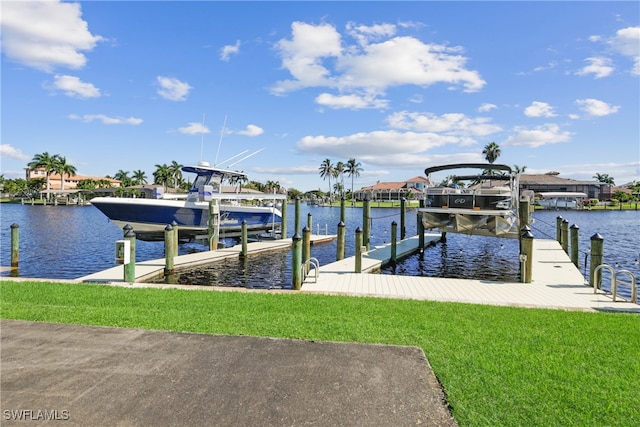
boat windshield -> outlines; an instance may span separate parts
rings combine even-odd
[[[198,174],[194,181],[192,188],[192,192],[193,190],[197,191],[202,188],[206,185],[212,185],[214,193],[220,193],[220,180],[212,176],[212,174]]]

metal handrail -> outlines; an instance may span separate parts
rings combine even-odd
[[[631,302],[638,304],[637,293],[637,289],[635,277],[631,271],[627,270],[621,270],[617,272],[614,269],[614,268],[607,264],[602,264],[597,266],[594,270],[593,274],[595,277],[600,270],[605,269],[609,271],[611,275],[611,293],[613,301],[615,302],[617,298],[618,275],[623,274],[628,275],[631,279],[630,283],[631,289]],[[594,280],[594,295],[600,287],[602,276],[600,276],[600,280]]]
[[[631,271],[627,270],[619,270],[621,271],[616,272],[615,276],[616,278],[616,284],[618,281],[617,276],[620,274],[624,274],[628,275],[631,279],[630,283],[631,289],[631,302],[633,303],[637,303],[637,290],[635,277],[633,273]],[[613,301],[616,301],[616,295],[614,292],[613,297]]]
[[[314,274],[314,283],[316,283],[319,276],[319,261],[315,258],[312,257],[307,260],[301,265],[301,275],[306,281],[306,278],[307,274],[311,271],[310,266],[313,266]]]

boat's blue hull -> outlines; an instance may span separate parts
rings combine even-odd
[[[92,204],[120,227],[128,224],[132,226],[137,238],[141,240],[164,240],[164,228],[170,224],[177,225],[180,240],[190,240],[208,233],[209,216],[208,203],[173,200],[135,199],[124,199],[99,197],[91,200]],[[250,234],[255,234],[278,229],[281,223],[281,214],[276,208],[259,206],[220,206],[219,228],[220,238],[240,236],[242,223],[246,222],[247,229]]]

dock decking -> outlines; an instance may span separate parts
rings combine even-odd
[[[355,257],[320,266],[317,280],[313,273],[307,276],[300,292],[334,295],[365,296],[509,306],[594,311],[618,311],[640,313],[640,305],[622,301],[613,302],[611,296],[600,292],[594,294],[593,289],[586,282],[584,277],[571,261],[558,242],[554,240],[534,239],[533,252],[532,283],[504,282],[481,280],[404,276],[366,273],[379,269],[390,257],[390,245],[380,248],[375,248],[362,255],[362,273],[355,273]],[[138,283],[126,284],[123,280],[123,265],[77,279],[81,282],[98,282],[137,287],[148,287],[217,290],[246,290],[242,288]],[[176,269],[192,267],[213,262],[227,258],[239,256],[241,247],[237,246],[216,251],[176,256],[174,263]],[[164,259],[136,263],[136,282],[162,274],[164,267]],[[274,250],[285,250],[291,247],[291,239],[249,243],[247,251],[251,254]],[[397,258],[415,251],[418,246],[418,238],[415,236],[397,243]],[[311,237],[313,244],[335,239],[335,236],[323,236],[315,235]],[[425,244],[439,239],[440,234],[425,234]]]

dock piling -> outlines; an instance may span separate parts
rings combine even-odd
[[[300,197],[296,195],[295,202],[295,210],[294,231],[294,235],[297,234],[299,235],[300,231],[301,231],[300,226]]]
[[[571,260],[576,267],[579,268],[579,228],[576,224],[572,224],[570,228],[570,237],[571,245],[570,243],[571,251]]]
[[[400,240],[404,240],[406,237],[406,198],[402,197],[400,203]]]
[[[209,211],[208,228],[209,246],[209,250],[217,250],[218,246],[219,236],[219,221],[220,213],[216,198],[209,201]]]
[[[370,238],[370,227],[371,215],[370,202],[368,194],[363,202],[363,218],[362,239],[362,243],[366,248],[366,250],[369,250]]]
[[[129,263],[124,265],[124,281],[128,283],[135,283],[135,272],[136,250],[136,236],[131,226],[128,224],[123,227],[124,232],[124,238],[129,241],[130,254],[129,259]]]
[[[19,262],[19,226],[16,222],[10,225],[11,233],[11,268],[13,269],[18,268]]]
[[[556,240],[560,243],[562,244],[562,237],[561,230],[563,218],[562,216],[558,216],[556,219]]]
[[[280,238],[282,239],[286,239],[287,233],[287,205],[288,200],[285,199],[282,204],[281,207],[281,229]]]
[[[248,235],[246,219],[242,221],[241,230],[241,243],[242,247],[240,255],[242,257],[246,257],[248,253],[247,244],[248,246]]]
[[[304,277],[306,277],[308,265],[307,262],[310,258],[311,254],[311,229],[305,226],[302,231],[303,238],[302,251],[302,257],[301,262],[305,265],[304,272]]]
[[[302,264],[301,260],[302,256],[301,240],[302,240],[301,236],[296,232],[292,238],[292,290],[301,290],[302,279],[301,274]]]
[[[342,220],[338,223],[337,240],[337,250],[336,261],[340,261],[340,260],[344,259],[345,253],[345,224]]]
[[[363,244],[362,246],[363,236],[362,238],[363,232],[359,226],[355,231],[355,273],[362,273],[362,260]]]
[[[532,283],[533,248],[533,243],[534,237],[531,231],[526,230],[521,234],[520,239],[521,244],[520,253],[520,269],[521,279],[522,283]]]
[[[600,283],[601,271],[596,271],[596,268],[603,263],[603,245],[604,239],[598,232],[591,237],[590,254],[590,276],[589,274],[590,285],[595,288],[596,284],[598,284],[598,288],[600,287]]]
[[[174,258],[176,254],[174,250],[175,246],[173,241],[174,237],[173,227],[170,224],[165,227],[164,241],[165,251],[165,264],[164,275],[170,275],[175,272],[174,267]]]
[[[563,219],[561,225],[561,245],[565,253],[569,254],[569,236],[568,238],[569,230],[569,221],[565,219]]]
[[[397,261],[397,224],[394,220],[391,225],[391,242],[390,263],[393,265],[395,265]]]

